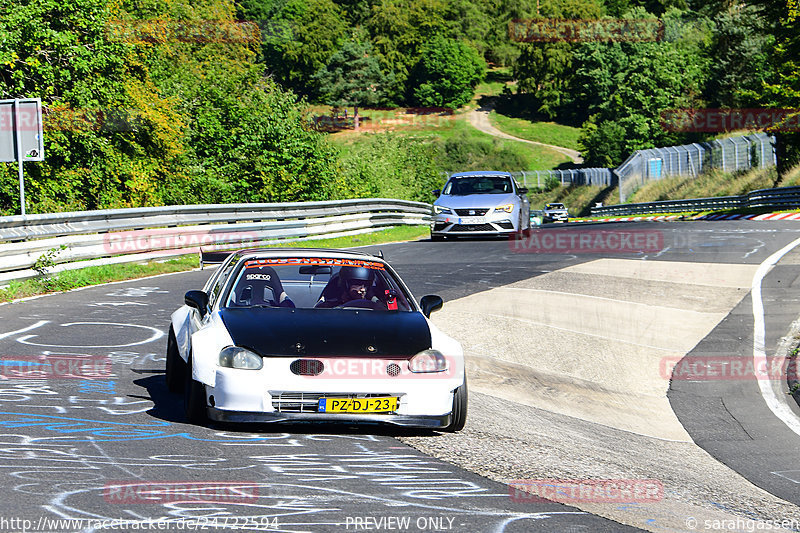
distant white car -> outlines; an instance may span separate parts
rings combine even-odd
[[[431,226],[431,240],[441,240],[446,237],[492,235],[510,234],[530,229],[530,205],[527,196],[528,190],[518,184],[510,173],[493,171],[476,171],[452,174],[442,191],[434,191],[438,196],[433,205],[433,220]]]
[[[433,325],[427,317],[443,305],[440,296],[424,296],[418,305],[404,283],[382,258],[360,253],[328,250],[264,249],[239,251],[229,255],[202,289],[186,292],[184,305],[172,314],[167,347],[166,380],[170,391],[184,391],[184,408],[188,420],[198,424],[209,418],[216,421],[251,422],[309,421],[380,423],[458,431],[465,425],[468,395],[462,346]]]
[[[543,222],[568,222],[569,218],[569,214],[567,209],[563,203],[547,203],[543,212]]]

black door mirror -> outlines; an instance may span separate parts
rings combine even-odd
[[[184,301],[187,306],[197,309],[200,313],[201,317],[205,315],[207,311],[208,301],[209,301],[208,296],[205,292],[198,290],[192,290],[185,293]]]
[[[529,190],[528,188],[524,187],[521,187],[517,189],[520,194],[527,194]]]
[[[426,317],[430,317],[431,313],[438,310],[442,308],[443,304],[443,301],[441,297],[436,295],[427,295],[422,297],[420,301],[420,305],[423,313]]]
[[[435,189],[433,190],[432,191],[433,195],[437,197],[440,196],[441,190],[439,189]]]

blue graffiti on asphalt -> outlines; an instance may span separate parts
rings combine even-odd
[[[31,428],[35,427],[61,434],[77,434],[81,433],[88,436],[84,439],[71,439],[71,442],[100,442],[178,438],[195,441],[241,444],[272,440],[284,437],[280,436],[254,436],[243,438],[201,438],[185,433],[172,433],[167,430],[173,425],[165,421],[155,421],[149,424],[139,424],[119,422],[111,422],[65,417],[9,412],[0,412],[0,416],[11,417],[0,420],[0,429]],[[36,438],[32,437],[30,441],[49,440],[49,437]]]
[[[101,380],[81,380],[80,383],[79,392],[88,394],[90,393],[111,394],[115,394],[115,389],[116,381],[112,380],[105,381]]]

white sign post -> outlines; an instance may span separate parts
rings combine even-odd
[[[26,214],[25,206],[23,161],[44,161],[43,130],[41,103],[40,98],[30,98],[27,99],[0,100],[0,162],[17,162],[20,186],[20,203],[22,216]]]

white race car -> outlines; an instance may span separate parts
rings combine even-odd
[[[237,251],[228,255],[201,291],[187,291],[184,305],[172,314],[167,347],[166,382],[172,392],[184,391],[185,414],[192,424],[207,420],[239,422],[324,421],[383,423],[457,431],[464,427],[467,410],[467,387],[462,346],[430,323],[429,314],[443,306],[440,296],[427,295],[417,304],[405,284],[382,258],[360,253],[327,250],[263,249]]]

